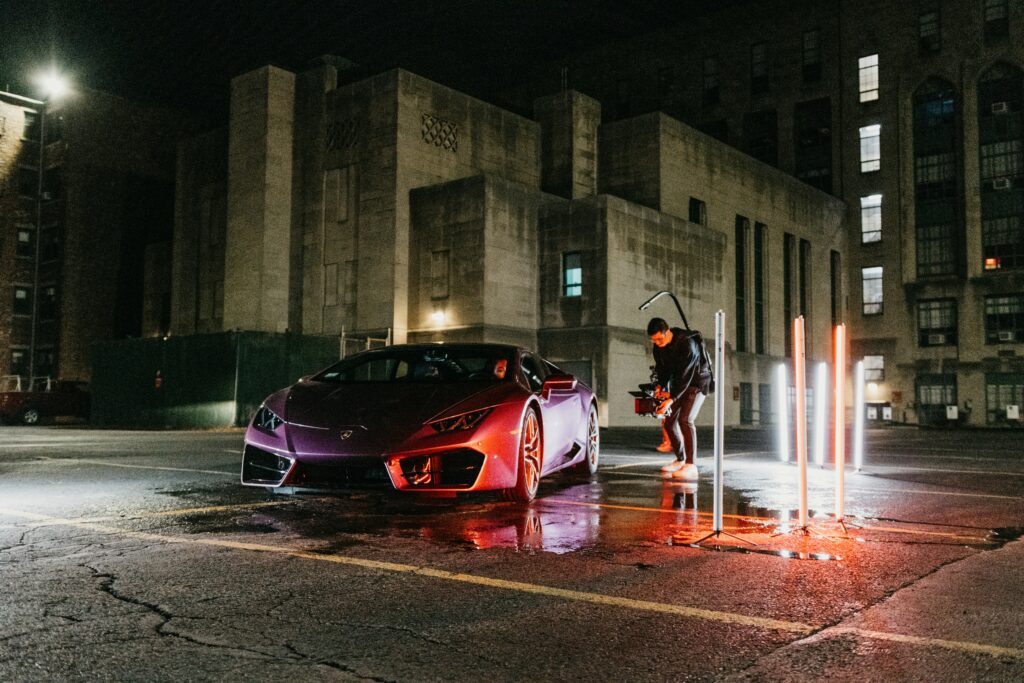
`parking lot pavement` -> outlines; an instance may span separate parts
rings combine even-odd
[[[834,518],[836,472],[813,464],[808,471],[809,526],[797,529],[797,469],[775,454],[771,432],[738,429],[727,433],[722,533],[692,545],[713,531],[710,459],[701,457],[699,485],[663,481],[657,469],[667,458],[653,451],[657,429],[605,431],[601,471],[592,482],[552,475],[530,506],[504,502],[494,495],[424,500],[370,488],[283,497],[238,485],[240,432],[131,432],[12,428],[0,430],[0,567],[7,587],[0,595],[0,680],[109,679],[266,679],[284,676],[346,680],[527,680],[588,677],[598,680],[1024,680],[1024,584],[1019,569],[1024,558],[1024,467],[1015,433],[896,430],[869,431],[864,469],[846,472],[843,525]]]

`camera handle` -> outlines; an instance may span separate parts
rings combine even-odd
[[[685,328],[689,331],[690,329],[686,317],[678,300],[674,294],[666,290],[662,290],[655,294],[642,304],[640,305],[638,310],[645,310],[655,301],[665,295],[670,296],[674,302],[677,309],[682,319]]]

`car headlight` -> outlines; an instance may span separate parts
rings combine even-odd
[[[253,419],[253,426],[258,429],[265,432],[272,433],[280,427],[285,421],[264,405],[256,413]]]
[[[479,425],[488,414],[492,412],[493,408],[486,408],[436,420],[429,423],[434,430],[440,433],[462,431],[472,429]]]

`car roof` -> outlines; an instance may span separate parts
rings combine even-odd
[[[397,344],[370,350],[379,352],[395,350],[410,351],[420,351],[433,350],[441,348],[457,350],[498,350],[507,351],[530,352],[526,349],[515,345],[496,343],[482,343],[462,342],[458,343],[438,342],[428,342],[426,343],[404,344]]]

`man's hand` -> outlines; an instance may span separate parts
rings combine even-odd
[[[661,415],[667,414],[670,408],[673,400],[669,398],[664,400],[659,404],[657,409],[656,414]]]
[[[661,385],[655,385],[654,390],[654,398],[665,399],[670,397],[669,392],[662,389]]]

